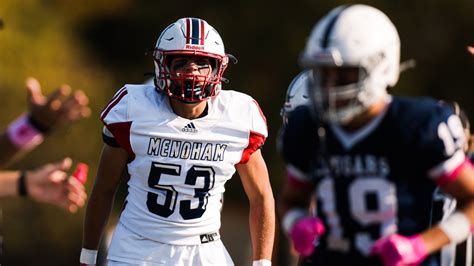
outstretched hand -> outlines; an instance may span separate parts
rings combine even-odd
[[[66,158],[59,162],[48,164],[34,170],[27,172],[26,184],[28,192],[31,198],[37,201],[55,205],[65,209],[72,213],[76,212],[80,207],[84,206],[87,195],[86,194],[84,185],[75,178],[70,178],[65,171],[68,171],[72,164],[72,160],[70,158]]]
[[[38,81],[34,78],[28,78],[26,81],[26,87],[28,91],[28,106],[31,118],[43,131],[47,131],[57,126],[64,124],[69,124],[77,120],[90,116],[91,111],[88,105],[89,100],[85,93],[81,90],[77,90],[71,94],[72,88],[68,85],[63,85],[47,96],[42,95],[41,87]]]

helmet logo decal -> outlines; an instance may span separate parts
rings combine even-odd
[[[199,50],[203,50],[205,49],[204,46],[200,46],[196,45],[186,44],[185,47],[185,49]]]

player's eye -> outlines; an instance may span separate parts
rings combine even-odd
[[[202,58],[197,58],[199,59],[195,59],[194,62],[200,67],[209,67],[210,63],[208,59]]]
[[[186,66],[186,65],[188,61],[187,59],[176,59],[172,61],[171,68],[172,70],[176,70],[181,69]]]

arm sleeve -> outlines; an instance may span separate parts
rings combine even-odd
[[[113,96],[111,100],[104,109],[101,114],[101,119],[104,125],[102,135],[105,143],[113,147],[122,147],[128,152],[131,157],[134,157],[130,142],[130,129],[132,122],[129,116],[129,93],[126,87],[123,87]]]
[[[250,104],[250,119],[251,123],[250,124],[249,133],[248,146],[244,150],[241,159],[239,163],[246,163],[254,152],[259,149],[263,146],[268,135],[268,130],[265,116],[256,101],[252,99],[252,101]]]
[[[127,121],[129,120],[128,113],[128,91],[126,87],[123,87],[116,93],[105,107],[102,112],[100,117],[102,121],[106,127],[111,124]]]

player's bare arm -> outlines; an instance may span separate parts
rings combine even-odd
[[[279,211],[283,228],[290,240],[294,249],[298,254],[306,256],[314,251],[314,243],[325,231],[325,229],[319,218],[312,212],[310,204],[312,197],[316,195],[310,185],[295,182],[290,176],[288,172],[288,177],[281,194],[281,198],[279,201]]]
[[[280,197],[278,201],[278,211],[282,218],[290,209],[296,208],[308,210],[311,196],[313,191],[310,186],[303,187],[299,187],[290,182],[287,181],[283,187]]]
[[[28,113],[21,116],[10,124],[6,131],[0,137],[0,166],[4,167],[38,145],[43,141],[44,136],[58,126],[65,125],[89,116],[91,111],[88,106],[88,98],[84,92],[80,90],[73,92],[68,85],[64,85],[59,88],[47,96],[42,94],[39,82],[33,78],[29,78],[26,82],[26,86],[28,93],[27,101],[28,103]]]
[[[474,172],[470,164],[465,164],[456,179],[452,182],[441,187],[443,191],[453,196],[457,201],[459,206],[458,211],[462,212],[466,216],[469,221],[470,225],[474,224]],[[431,253],[440,249],[444,245],[450,242],[449,236],[437,225],[421,234],[426,245],[427,250]]]
[[[0,171],[0,197],[9,197],[16,196],[27,197],[36,201],[46,203],[52,204],[67,210],[72,213],[76,212],[78,208],[83,206],[87,197],[85,191],[84,184],[80,182],[75,178],[68,176],[67,172],[72,164],[71,158],[65,158],[58,162],[47,164],[32,170],[26,171]]]
[[[271,261],[275,230],[275,208],[273,195],[269,180],[268,171],[260,150],[256,150],[251,156],[248,162],[244,164],[237,164],[236,168],[238,172],[249,201],[250,209],[249,219],[251,234],[253,254],[253,261],[265,259]]]
[[[87,206],[84,226],[83,247],[90,250],[96,250],[98,249],[101,237],[108,220],[113,203],[116,190],[120,183],[123,171],[127,163],[128,158],[128,154],[124,149],[112,147],[106,144],[104,144],[96,177],[94,187]]]

